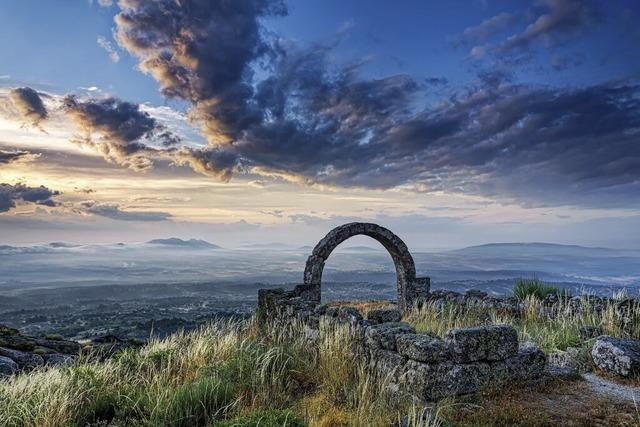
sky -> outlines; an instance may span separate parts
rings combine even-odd
[[[351,221],[374,221],[398,233],[412,249],[445,249],[492,242],[533,241],[640,249],[640,10],[637,1],[598,2],[571,0],[500,1],[421,1],[183,0],[59,1],[25,0],[0,5],[0,38],[8,42],[0,44],[0,244],[139,242],[162,237],[202,238],[229,248],[259,241],[312,245],[334,226]]]

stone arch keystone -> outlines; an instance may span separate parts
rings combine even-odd
[[[395,266],[397,277],[398,305],[400,309],[405,310],[411,307],[416,299],[428,293],[430,284],[430,278],[417,278],[414,260],[405,243],[396,235],[388,229],[373,223],[354,222],[339,226],[330,231],[314,248],[306,263],[304,274],[304,285],[296,286],[296,293],[300,296],[312,301],[319,303],[321,298],[321,281],[323,269],[326,261],[334,249],[345,240],[357,235],[367,235],[382,244],[392,257]]]

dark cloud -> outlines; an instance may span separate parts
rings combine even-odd
[[[48,113],[46,108],[39,93],[33,89],[28,87],[14,88],[9,92],[9,96],[22,118],[32,125],[39,126],[41,122],[47,119]]]
[[[120,221],[137,221],[150,222],[165,221],[171,217],[170,213],[151,211],[126,211],[121,209],[119,205],[110,203],[105,203],[94,201],[84,201],[79,204],[79,211],[88,213]]]
[[[187,147],[182,147],[179,149],[171,152],[171,157],[174,163],[180,166],[189,166],[195,171],[202,174],[218,178],[224,181],[228,181],[231,179],[233,172],[237,166],[238,158],[235,153],[215,148],[195,149]]]
[[[51,190],[44,186],[34,187],[30,187],[20,183],[13,185],[6,183],[2,183],[0,186],[0,212],[6,212],[15,207],[16,207],[16,202],[28,202],[51,207],[59,205],[53,198],[61,193],[59,191]]]
[[[176,2],[170,1],[147,2],[127,0],[116,20],[119,43],[140,59],[140,67],[157,79],[165,96],[187,100],[213,146],[199,149],[170,148],[175,164],[188,165],[202,173],[228,180],[234,171],[245,171],[305,183],[389,189],[398,186],[490,196],[528,204],[578,204],[594,206],[636,206],[639,201],[628,196],[638,192],[640,164],[638,134],[640,127],[639,88],[631,81],[568,89],[513,84],[508,71],[494,71],[481,75],[478,81],[434,105],[421,108],[420,101],[430,85],[403,74],[377,79],[362,79],[359,63],[337,68],[329,59],[332,46],[313,46],[304,50],[283,39],[265,40],[266,30],[260,28],[260,17],[284,11],[280,4],[263,1],[213,2],[195,1]],[[543,36],[569,33],[586,25],[591,11],[584,3],[566,0],[547,0],[533,23],[524,31],[501,45],[504,51],[525,47]],[[259,81],[252,72],[259,62],[262,68]]]
[[[119,2],[122,10],[115,18],[117,26],[116,35],[121,46],[140,58],[140,68],[151,75],[159,82],[162,93],[169,98],[177,98],[189,101],[193,104],[192,115],[201,122],[204,134],[212,141],[227,142],[237,139],[240,132],[250,124],[261,121],[261,111],[250,102],[254,91],[248,79],[251,73],[249,66],[256,58],[269,52],[269,47],[262,38],[258,18],[265,16],[287,13],[284,4],[277,0],[243,0],[227,1],[189,0],[178,2],[171,0],[149,1],[127,0]]]
[[[93,147],[107,159],[136,170],[143,170],[151,168],[153,164],[150,156],[159,152],[157,148],[150,146],[148,142],[154,142],[164,146],[172,145],[178,142],[179,138],[168,130],[161,124],[147,113],[141,110],[138,104],[123,101],[112,97],[101,99],[90,99],[82,100],[70,94],[63,99],[63,109],[84,132],[84,135],[75,142]],[[99,135],[98,140],[94,139],[94,134]]]
[[[39,157],[39,154],[32,153],[28,151],[20,150],[14,150],[12,151],[0,149],[0,165],[7,164],[24,161],[30,161],[34,160]]]

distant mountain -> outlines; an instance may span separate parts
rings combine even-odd
[[[195,239],[184,240],[179,238],[167,238],[165,239],[154,239],[147,242],[149,244],[169,246],[176,247],[194,249],[221,249],[221,247],[203,240]]]
[[[469,255],[485,255],[489,256],[498,255],[502,256],[507,254],[516,255],[563,255],[596,256],[619,256],[629,251],[616,249],[597,247],[587,247],[576,245],[567,245],[550,243],[536,242],[527,243],[521,242],[515,242],[513,243],[492,243],[468,247],[452,251],[452,252]]]
[[[279,249],[283,250],[288,249],[292,249],[294,248],[290,245],[278,242],[269,242],[265,243],[247,243],[240,245],[241,248],[246,249]]]

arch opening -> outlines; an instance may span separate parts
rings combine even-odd
[[[324,266],[327,260],[336,247],[346,240],[357,235],[364,235],[372,238],[379,242],[385,248],[392,258],[395,267],[397,279],[398,307],[404,310],[410,307],[421,292],[417,289],[417,284],[428,284],[428,278],[417,279],[414,261],[405,243],[396,235],[389,230],[376,224],[370,223],[360,223],[356,222],[342,225],[332,230],[316,245],[305,266],[304,279],[304,285],[298,290],[307,298],[318,303],[321,299],[321,283]]]

